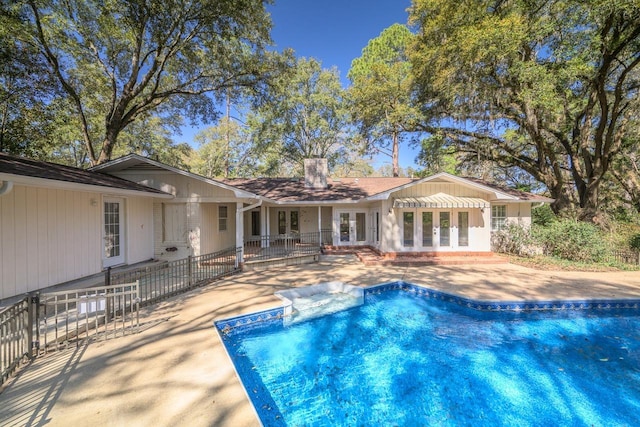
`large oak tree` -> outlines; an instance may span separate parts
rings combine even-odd
[[[327,158],[330,166],[347,161],[352,141],[348,132],[348,113],[344,100],[344,94],[337,69],[323,69],[321,63],[315,59],[299,58],[294,68],[288,73],[280,76],[270,92],[270,102],[263,104],[248,116],[247,121],[256,153],[262,153],[262,168],[261,173],[269,175],[295,175],[303,172],[303,160],[309,158]]]
[[[423,124],[424,130],[442,136],[459,150],[486,157],[506,167],[517,166],[547,187],[556,201],[552,207],[558,212],[578,205],[582,219],[593,220],[597,216],[601,183],[609,176],[612,165],[628,153],[635,138],[628,138],[628,124],[638,112],[637,101],[640,84],[640,8],[636,1],[614,0],[414,0],[409,17],[418,30],[411,57],[424,109],[430,116]]]
[[[23,0],[13,3],[3,3],[3,25],[10,26],[17,39],[24,47],[35,48],[46,62],[50,73],[58,82],[73,108],[76,121],[90,162],[95,165],[109,160],[120,135],[127,126],[140,119],[147,119],[151,116],[186,116],[195,121],[210,122],[217,118],[216,103],[232,89],[246,88],[258,92],[270,74],[279,71],[278,55],[266,50],[271,23],[262,0]]]

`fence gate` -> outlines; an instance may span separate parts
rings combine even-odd
[[[38,340],[36,345],[41,352],[67,347],[71,343],[78,344],[87,338],[106,339],[138,332],[139,326],[139,282],[88,288],[70,291],[49,292],[40,294],[38,330]]]

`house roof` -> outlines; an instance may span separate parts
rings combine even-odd
[[[464,177],[465,180],[471,181],[483,186],[487,187],[492,188],[501,192],[507,194],[516,198],[520,201],[541,202],[545,202],[549,203],[554,201],[554,199],[544,196],[509,188],[503,187],[496,184],[488,183],[477,178],[469,177]]]
[[[0,153],[0,180],[13,181],[28,184],[43,184],[47,182],[56,182],[65,186],[70,185],[74,187],[85,186],[98,187],[104,191],[104,189],[116,190],[120,192],[130,192],[143,193],[157,197],[172,197],[168,193],[107,174],[48,162],[34,160]]]
[[[154,160],[132,153],[127,155],[96,166],[89,170],[94,171],[108,173],[115,173],[125,171],[168,171],[194,179],[234,192],[235,196],[241,198],[258,198],[255,193],[248,192],[238,187],[234,187],[230,186],[221,180],[212,179],[173,167],[158,161]]]
[[[552,202],[553,199],[516,190],[503,188],[499,186],[490,184],[478,179],[459,177],[445,173],[440,173],[429,177],[420,179],[394,177],[334,178],[327,178],[328,187],[324,189],[314,189],[306,188],[302,178],[246,178],[224,179],[225,183],[279,203],[311,203],[334,202],[355,202],[363,200],[387,199],[392,193],[421,183],[441,181],[458,183],[493,194],[492,201],[517,202],[523,201],[538,202]],[[479,205],[478,200],[457,200],[457,204]],[[403,204],[404,200],[398,203]]]
[[[223,180],[227,184],[251,192],[265,198],[282,203],[309,203],[336,202],[340,201],[351,202],[362,200],[407,184],[417,180],[410,178],[378,178],[367,177],[363,178],[327,178],[327,189],[314,189],[305,187],[304,179],[300,178],[239,178]]]

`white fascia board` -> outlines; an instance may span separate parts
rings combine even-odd
[[[90,169],[93,170],[108,173],[110,167],[119,165],[133,159],[168,171],[194,179],[234,192],[234,195],[239,198],[245,198],[258,199],[260,196],[237,188],[212,179],[176,168],[135,154],[131,154],[101,165],[99,165]],[[118,170],[119,173],[122,170]]]
[[[267,202],[280,206],[330,206],[338,204],[358,204],[363,203],[369,201],[366,199],[360,199],[356,200],[350,199],[345,199],[341,200],[319,201],[298,201],[294,202],[282,201],[274,201],[270,200]]]
[[[489,193],[493,193],[497,199],[511,200],[520,201],[521,199],[517,197],[503,192],[497,189],[468,180],[464,178],[460,177],[444,172],[439,173],[420,181],[421,182],[427,182],[435,179],[442,178],[468,187],[473,188]]]
[[[170,199],[175,197],[167,193],[160,193],[123,189],[113,187],[85,184],[42,178],[0,173],[0,181],[13,181],[14,184],[32,187],[36,187],[67,190],[89,192],[95,192],[103,194],[121,195]]]

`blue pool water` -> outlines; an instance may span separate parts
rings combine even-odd
[[[640,309],[516,311],[483,311],[465,306],[465,300],[450,301],[437,292],[416,292],[417,287],[406,284],[378,292],[366,291],[365,305],[285,327],[277,310],[215,323],[258,415],[265,426],[356,426],[389,425],[405,426],[426,425],[572,425],[631,426],[640,424]]]

